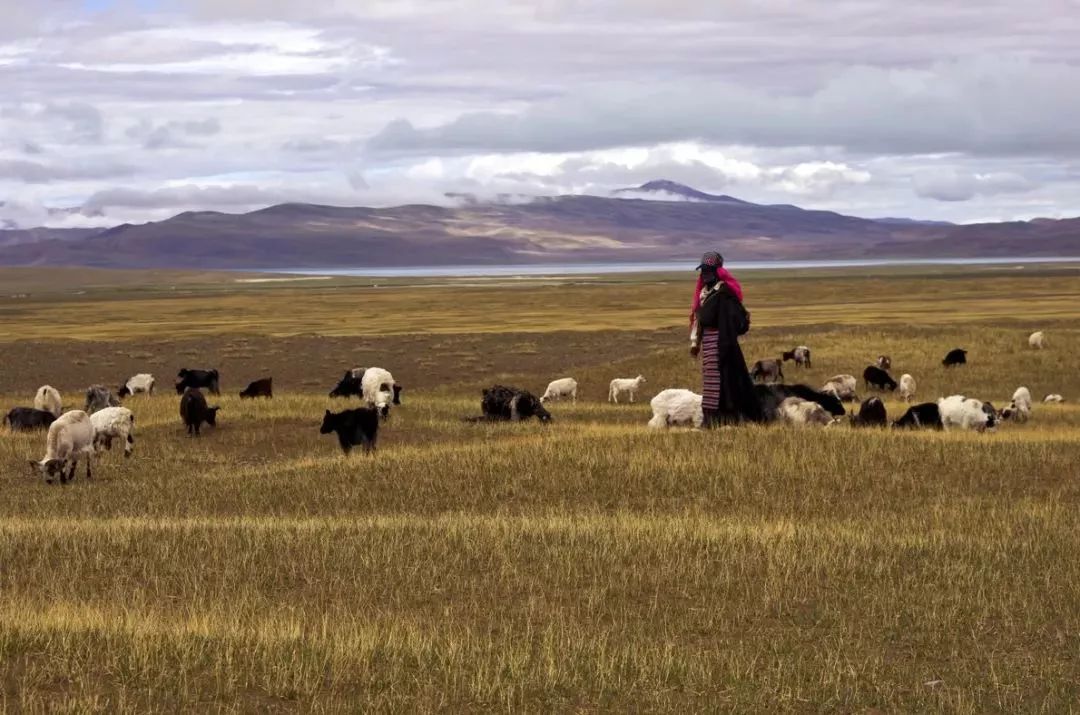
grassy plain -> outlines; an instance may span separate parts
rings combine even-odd
[[[128,402],[137,415],[136,456],[105,455],[93,481],[49,488],[31,476],[26,459],[41,457],[44,436],[0,433],[0,701],[6,709],[32,711],[401,711],[1068,712],[1080,701],[1080,370],[1080,272],[1070,267],[744,275],[755,325],[744,347],[749,360],[804,342],[814,347],[814,369],[787,375],[816,385],[836,372],[856,373],[882,351],[918,379],[922,399],[960,392],[1002,403],[1022,383],[1036,395],[1063,392],[1074,404],[1037,408],[1033,421],[984,435],[769,428],[651,434],[647,404],[612,406],[603,402],[608,379],[645,373],[647,398],[666,387],[698,387],[697,366],[685,355],[686,278],[631,276],[542,284],[379,286],[343,279],[324,285],[255,284],[192,276],[183,296],[158,285],[96,279],[0,300],[0,407],[28,404],[37,385],[50,381],[74,402],[84,385],[148,369],[161,379],[161,393]],[[404,404],[387,423],[375,458],[342,458],[333,438],[317,435],[327,392],[344,367],[383,364],[407,385]],[[497,379],[534,389],[570,373],[584,386],[578,405],[556,404],[553,425],[471,425],[459,419],[478,412],[478,388]],[[180,365],[222,368],[221,427],[197,441],[184,437],[170,381]],[[234,397],[244,382],[272,373],[279,397],[254,404]],[[969,367],[945,372],[939,358],[956,345],[971,350]],[[1046,329],[1051,349],[1031,352],[1025,336]],[[31,289],[41,274],[21,274]]]

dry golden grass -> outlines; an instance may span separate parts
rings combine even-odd
[[[648,397],[666,387],[700,384],[678,330],[667,348],[637,348],[614,360],[573,363],[583,390],[578,405],[556,404],[554,425],[472,425],[488,352],[509,341],[526,355],[497,365],[501,378],[537,390],[565,370],[549,334],[438,336],[439,347],[378,353],[376,363],[412,375],[405,403],[386,425],[377,456],[344,458],[317,429],[336,370],[305,386],[288,368],[306,356],[287,352],[253,357],[289,378],[274,401],[240,402],[238,376],[226,385],[220,427],[193,441],[183,435],[174,394],[133,398],[138,430],[135,457],[107,454],[97,464],[94,481],[49,488],[31,476],[24,460],[41,456],[44,436],[0,433],[0,694],[7,709],[33,711],[422,711],[1067,712],[1080,700],[1080,522],[1080,407],[1039,405],[1032,421],[985,435],[770,428],[654,433],[647,430],[648,404],[615,407],[602,402],[610,377],[645,373]],[[747,284],[752,295],[771,294],[771,307],[751,305],[757,326],[745,344],[748,358],[771,356],[801,341],[814,347],[815,368],[796,377],[814,384],[838,372],[857,373],[881,351],[892,354],[896,373],[913,372],[925,400],[958,391],[1003,403],[1019,384],[1080,399],[1078,309],[1059,314],[1060,293],[1076,284],[1041,275],[1009,283],[1013,295],[1027,296],[1008,316],[994,318],[1008,297],[960,282],[966,314],[940,292],[940,315],[927,327],[879,317],[883,306],[904,317],[926,309],[913,295],[938,289],[937,278],[874,279],[876,295],[867,295],[862,277]],[[678,312],[665,323],[681,323],[685,284],[603,286],[568,320],[587,322],[589,311],[633,313],[653,297]],[[535,329],[542,302],[564,293],[521,288],[527,308],[488,315],[492,330]],[[141,336],[116,348],[155,360],[174,346]],[[218,353],[265,353],[267,344],[209,337]],[[825,326],[801,328],[807,312],[842,303],[859,295]],[[52,379],[59,385],[83,385],[96,368],[71,364]],[[5,383],[0,405],[25,404],[37,385]],[[969,367],[945,372],[938,362],[955,345],[971,350]],[[416,364],[430,359],[479,374],[427,373]],[[1052,349],[1030,352],[1025,335],[1045,327]],[[562,333],[583,352],[598,349],[590,334]],[[212,300],[195,296],[169,317],[204,309]],[[483,313],[457,293],[447,311]],[[314,291],[294,312],[317,311],[324,294]],[[77,344],[33,344],[75,356]],[[603,338],[646,346],[631,332]]]

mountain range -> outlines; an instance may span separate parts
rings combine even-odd
[[[958,225],[901,218],[868,219],[789,205],[764,205],[704,192],[670,181],[654,181],[607,196],[571,195],[487,202],[456,196],[457,206],[406,205],[389,208],[339,207],[308,204],[282,204],[247,213],[186,212],[162,221],[100,229],[36,229],[0,230],[0,266],[75,265],[118,268],[258,269],[480,265],[579,262],[624,262],[692,259],[708,248],[722,251],[728,260],[1080,256],[1080,218]]]

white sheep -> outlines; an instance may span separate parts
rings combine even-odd
[[[857,391],[857,378],[849,374],[842,374],[831,377],[823,386],[820,391],[834,396],[842,401],[858,402]]]
[[[686,389],[667,389],[662,391],[653,398],[650,403],[654,415],[648,424],[650,428],[659,429],[679,425],[691,425],[696,428],[701,428],[703,423],[702,396]]]
[[[550,382],[546,390],[539,400],[543,403],[552,400],[560,400],[566,397],[570,397],[576,404],[576,396],[578,384],[574,378],[566,377]]]
[[[60,394],[56,389],[49,385],[43,385],[37,390],[34,400],[34,407],[39,410],[49,412],[55,417],[60,417],[62,413],[62,402]]]
[[[610,382],[608,400],[617,404],[619,401],[619,397],[625,394],[629,394],[629,402],[633,403],[637,392],[647,381],[641,374],[632,379],[620,378],[614,379]]]
[[[901,377],[899,383],[899,391],[901,399],[905,402],[911,402],[916,395],[917,391],[917,385],[915,380],[912,375],[904,373]]]
[[[96,451],[111,450],[112,441],[116,439],[124,441],[124,457],[130,457],[133,450],[134,439],[132,432],[134,424],[134,415],[128,408],[120,407],[109,407],[93,413],[90,417],[95,432],[94,443]]]
[[[122,398],[139,393],[153,394],[155,383],[155,379],[152,374],[145,373],[141,373],[133,376],[126,381],[125,385],[120,388],[117,393],[118,397]]]
[[[1046,404],[1060,404],[1065,402],[1065,399],[1061,394],[1047,394],[1043,401]]]
[[[375,367],[364,368],[361,381],[362,397],[367,403],[380,409],[387,408],[393,402],[395,381],[391,373],[383,368]]]
[[[1001,410],[1000,414],[1001,420],[1012,420],[1018,422],[1025,422],[1030,418],[1032,410],[1032,399],[1030,391],[1026,386],[1021,386],[1013,393],[1011,401],[1008,406]]]
[[[810,426],[817,425],[826,426],[834,422],[833,418],[820,404],[797,397],[788,397],[781,402],[778,409],[779,416],[785,423],[800,426]]]
[[[91,459],[94,453],[95,431],[89,415],[80,410],[73,410],[62,415],[50,426],[47,437],[46,454],[40,462],[30,461],[31,466],[38,470],[50,485],[58,476],[62,485],[74,478],[75,470],[80,459],[86,459],[86,478],[91,479]]]
[[[988,412],[981,401],[961,395],[955,395],[939,399],[938,405],[942,423],[945,430],[955,427],[962,429],[973,429],[981,432],[987,429],[992,429],[995,425],[995,420]]]
[[[1045,335],[1043,331],[1038,331],[1031,334],[1028,341],[1029,345],[1032,349],[1041,350],[1046,347]]]

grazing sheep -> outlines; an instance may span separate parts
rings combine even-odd
[[[825,426],[833,423],[833,418],[820,404],[797,397],[788,397],[781,402],[778,408],[778,413],[781,420],[786,423],[798,426],[811,426],[816,425]]]
[[[781,361],[773,359],[757,360],[753,365],[750,371],[750,376],[755,382],[764,383],[773,383],[782,382],[784,378]]]
[[[544,393],[540,398],[541,402],[546,402],[550,400],[560,400],[566,397],[570,397],[576,404],[576,396],[578,385],[577,381],[572,378],[568,377],[555,380],[549,383]]]
[[[153,394],[155,383],[155,379],[152,374],[144,373],[140,373],[135,375],[128,379],[124,385],[117,392],[117,396],[122,399],[128,396],[140,393]]]
[[[798,346],[792,350],[783,352],[782,357],[782,361],[794,361],[796,367],[812,368],[811,353],[810,347],[804,346]]]
[[[220,407],[208,407],[205,397],[199,388],[187,388],[182,396],[179,407],[180,415],[187,428],[188,435],[200,436],[200,425],[204,422],[211,426],[216,427],[216,417]]]
[[[657,394],[650,402],[653,414],[648,424],[650,428],[659,429],[680,425],[689,425],[699,429],[703,426],[702,396],[689,390],[683,389],[666,389]]]
[[[25,431],[48,428],[57,418],[50,412],[29,407],[15,407],[8,412],[4,419],[12,431]]]
[[[966,359],[967,351],[959,348],[957,348],[948,352],[942,362],[943,366],[947,368],[966,364],[967,360]]]
[[[45,411],[50,413],[57,418],[63,413],[60,393],[50,385],[43,385],[38,390],[34,399],[34,408],[38,410]]]
[[[902,400],[905,402],[911,402],[916,395],[917,391],[917,384],[912,375],[904,373],[901,377],[899,384],[900,395]]]
[[[337,413],[325,412],[324,419],[320,429],[321,435],[336,432],[342,452],[348,456],[355,445],[362,445],[365,453],[370,453],[376,449],[380,418],[379,412],[375,408],[363,407]]]
[[[272,377],[268,377],[251,382],[246,388],[238,394],[241,399],[261,397],[272,398],[273,396]]]
[[[495,385],[490,388],[484,389],[481,404],[482,416],[477,418],[468,418],[468,421],[522,421],[535,417],[540,421],[545,423],[551,421],[551,416],[537,397],[528,391],[501,385]]]
[[[186,388],[205,388],[215,395],[220,395],[220,379],[218,369],[212,369],[208,370],[183,368],[178,371],[175,387],[177,394],[182,394]]]
[[[1028,341],[1029,345],[1032,349],[1041,350],[1046,347],[1045,334],[1041,330],[1030,334]]]
[[[1058,394],[1049,394],[1044,397],[1043,404],[1060,404],[1066,401],[1062,395]]]
[[[84,411],[89,414],[110,407],[116,407],[120,406],[120,402],[113,394],[109,388],[104,385],[98,384],[90,386],[86,391]]]
[[[62,485],[74,478],[78,460],[86,459],[86,479],[92,479],[91,459],[94,454],[95,431],[89,415],[83,411],[74,410],[66,413],[52,423],[48,432],[45,457],[39,462],[30,461],[30,465],[36,469],[44,476],[46,483],[50,484],[58,477]]]
[[[999,415],[1002,420],[1010,420],[1018,422],[1025,422],[1030,418],[1032,410],[1032,399],[1030,391],[1027,387],[1021,386],[1013,393],[1011,401],[1009,405],[1002,409]]]
[[[922,403],[910,407],[901,418],[893,422],[892,427],[897,428],[918,429],[922,428],[939,430],[944,429],[940,410],[937,403]]]
[[[875,362],[875,366],[880,369],[887,371],[891,369],[892,365],[891,357],[887,355],[880,355]]]
[[[762,411],[766,421],[771,422],[782,418],[780,407],[784,400],[791,397],[795,397],[818,404],[834,417],[840,417],[845,414],[845,410],[839,399],[834,395],[829,393],[816,391],[805,385],[798,384],[792,385],[781,385],[755,385],[754,390],[762,406]]]
[[[618,404],[620,396],[628,395],[631,403],[635,401],[636,394],[647,381],[641,374],[632,379],[620,378],[613,379],[609,385],[609,390],[608,401]]]
[[[860,406],[859,413],[852,416],[851,421],[852,425],[858,427],[886,427],[888,420],[886,407],[880,398],[876,397],[871,397],[864,401]]]
[[[131,410],[123,407],[109,407],[94,413],[90,418],[95,431],[94,444],[96,450],[100,452],[102,448],[106,450],[111,450],[112,441],[115,439],[124,441],[124,458],[130,457],[133,450],[134,440],[132,432],[135,418]]]
[[[864,371],[863,376],[867,389],[875,388],[884,391],[884,390],[895,391],[897,387],[896,381],[883,369],[873,366],[867,366]]]
[[[942,424],[945,430],[955,427],[966,430],[971,429],[981,432],[995,427],[996,419],[984,409],[981,401],[961,395],[954,395],[937,400]]]
[[[821,388],[821,392],[832,394],[838,399],[845,402],[855,402],[859,400],[856,392],[857,386],[857,380],[854,375],[842,374],[831,377]]]

